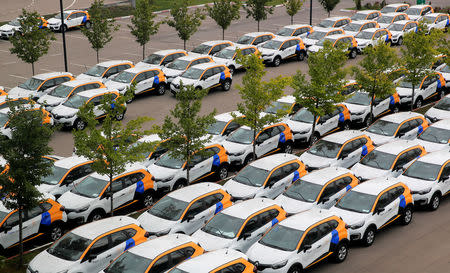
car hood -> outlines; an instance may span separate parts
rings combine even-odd
[[[169,68],[163,68],[162,70],[166,76],[167,77],[176,77],[181,75],[184,71],[182,70],[177,70]]]
[[[333,214],[334,214],[342,218],[347,225],[352,225],[357,223],[366,218],[368,214],[355,212],[347,210],[344,210],[334,206],[328,210]]]
[[[331,165],[335,159],[336,158],[328,158],[315,155],[311,154],[307,152],[304,152],[300,157],[300,159],[306,166],[316,168],[322,168],[331,166]]]
[[[318,40],[308,38],[304,38],[302,39],[304,44],[307,45],[311,46],[316,44],[318,41]]]
[[[72,116],[77,114],[79,110],[77,109],[68,107],[64,105],[59,105],[52,110],[52,114],[56,116]]]
[[[89,204],[93,199],[72,193],[70,191],[63,194],[62,194],[60,198],[58,198],[58,203],[59,203],[63,206],[68,209],[78,209],[83,207]]]
[[[278,196],[275,200],[275,202],[281,206],[289,215],[294,214],[309,210],[315,206],[315,203],[311,203],[297,200],[286,196],[282,194]]]
[[[442,109],[437,109],[433,107],[429,109],[425,114],[426,117],[433,118],[438,119],[436,120],[449,119],[450,117],[450,111],[440,110]],[[433,119],[432,122],[435,122]]]
[[[345,105],[352,114],[361,113],[363,113],[367,111],[370,107],[368,106],[360,105],[349,103],[344,103]]]
[[[370,42],[372,40],[368,39],[356,38],[357,44],[360,45],[366,44]]]
[[[66,100],[66,98],[62,98],[53,96],[48,94],[47,94],[38,99],[38,103],[42,105],[53,106],[54,106],[58,105]]]
[[[395,138],[392,136],[386,136],[372,133],[365,131],[365,134],[370,137],[375,146],[379,146],[387,143],[393,140]]]
[[[397,87],[396,90],[398,94],[400,97],[405,96],[412,96],[412,89],[408,88]],[[417,87],[415,90],[415,93],[417,93],[418,89]]]
[[[278,52],[278,50],[263,48],[259,48],[259,49],[261,53],[261,55],[267,55],[276,54],[274,53]]]
[[[148,170],[155,179],[164,179],[168,177],[170,177],[174,175],[182,169],[173,169],[153,164],[148,167]]]
[[[356,177],[360,177],[365,180],[381,177],[383,177],[387,176],[390,172],[390,170],[383,170],[371,167],[358,163],[351,168],[351,169]]]
[[[408,176],[401,175],[396,179],[401,182],[405,184],[409,187],[411,191],[415,191],[424,190],[433,186],[434,183],[436,183],[436,181],[431,181],[423,180],[415,178],[408,177]]]
[[[184,78],[179,76],[175,78],[172,82],[174,84],[180,84],[180,82],[183,82],[184,85],[194,85],[198,80],[199,79],[195,80],[197,79],[192,79]]]
[[[172,221],[168,220],[155,216],[151,214],[146,211],[137,218],[137,219],[141,224],[143,228],[147,231],[154,233],[160,232],[165,230],[170,229],[178,222],[176,221]]]
[[[91,76],[83,73],[79,75],[75,78],[78,80],[89,80],[96,81],[94,80],[102,81],[102,78],[100,77]]]
[[[386,28],[391,24],[385,23],[377,23],[379,24],[379,28]]]
[[[360,32],[354,31],[345,31],[346,36],[347,35],[351,35],[354,36]]]
[[[109,80],[105,82],[105,86],[109,89],[117,90],[120,91],[124,91],[129,85],[130,84],[124,83],[120,83],[115,81]]]
[[[60,186],[58,185],[51,185],[43,183],[36,187],[36,188],[38,191],[44,194],[46,193],[50,193],[55,189],[53,188]]]
[[[416,139],[415,141],[420,145],[423,146],[428,153],[443,150],[449,150],[449,144],[447,143],[439,143],[431,142],[420,139]]]
[[[392,36],[392,37],[396,37],[402,35],[403,33],[403,31],[390,31]]]
[[[24,89],[20,87],[13,87],[8,93],[8,97],[11,98],[22,98],[31,97],[33,93],[37,92],[34,90],[30,90]]]
[[[57,257],[50,254],[45,250],[40,253],[29,263],[29,267],[35,271],[33,272],[45,273],[62,272],[71,268],[76,262],[72,261],[68,261]]]
[[[212,235],[201,230],[198,230],[191,236],[197,240],[198,240],[198,243],[206,252],[224,248],[229,248],[233,241],[233,239],[222,238],[217,236]]]
[[[312,124],[308,123],[304,123],[302,122],[296,121],[289,119],[288,118],[285,122],[294,133],[300,132],[309,131],[312,129]]]
[[[312,44],[309,48],[308,46],[308,51],[315,52],[317,52],[324,47],[320,46],[319,46],[315,44],[313,46]]]
[[[271,265],[286,261],[293,252],[286,251],[266,246],[257,242],[249,248],[246,254],[250,260],[254,261],[260,263],[258,264]]]
[[[51,18],[47,20],[48,24],[59,24],[61,23],[61,19],[53,18]]]
[[[7,31],[7,32],[18,29],[18,27],[15,27],[8,24],[6,24],[1,26],[0,27],[0,31]]]
[[[237,182],[232,179],[231,179],[224,184],[223,189],[229,193],[229,194],[235,198],[245,199],[249,199],[254,197],[259,190],[263,188],[261,187],[256,187],[247,185]]]
[[[233,154],[241,152],[251,145],[252,144],[243,144],[232,142],[226,140],[222,142],[222,145],[226,150],[228,152],[231,154]]]

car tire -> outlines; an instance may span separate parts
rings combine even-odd
[[[92,27],[92,23],[90,21],[86,21],[85,26],[86,29],[90,29]]]
[[[293,144],[291,142],[287,142],[284,147],[283,152],[288,154],[292,154],[293,152]]]
[[[68,28],[67,25],[63,24],[62,27],[61,27],[64,32],[67,32]]]
[[[153,192],[148,191],[144,193],[141,199],[141,203],[142,207],[146,208],[152,206],[155,202],[155,196]]]
[[[439,100],[445,97],[446,93],[444,88],[442,88],[436,92],[438,92],[438,99],[436,100]]]
[[[374,226],[369,226],[366,230],[362,239],[362,242],[363,246],[368,247],[372,245],[374,243],[376,235],[376,230]]]
[[[86,127],[86,123],[80,119],[78,119],[80,118],[76,119],[73,126],[74,128],[75,129],[79,131],[84,130]]]
[[[249,154],[245,159],[243,165],[244,166],[246,166],[254,160],[253,158],[253,154]]]
[[[222,87],[223,91],[229,91],[231,87],[231,81],[230,79],[226,79],[222,84]]]
[[[274,67],[278,67],[281,63],[281,58],[278,56],[276,56],[273,61],[272,63]]]
[[[232,65],[228,67],[229,70],[231,75],[233,75],[235,71],[235,67]]]
[[[105,214],[101,210],[97,209],[92,212],[91,213],[88,218],[88,222],[92,222],[97,221],[103,218],[104,218]]]
[[[336,248],[336,250],[332,258],[333,262],[337,263],[341,263],[344,262],[348,255],[348,244],[345,242],[340,242]]]
[[[398,42],[397,40],[397,45],[400,46],[403,44],[403,37],[399,37]]]
[[[130,96],[129,97],[126,101],[126,103],[130,104],[131,103],[132,103],[135,97],[135,94],[129,91],[128,90],[125,94],[126,96]]]
[[[64,234],[62,225],[59,223],[54,223],[50,228],[48,236],[51,241],[55,241],[62,237],[63,233]]]
[[[297,61],[303,61],[305,59],[306,55],[307,54],[303,51],[299,51],[301,52],[298,52],[296,57]]]
[[[400,108],[398,104],[395,104],[392,108],[392,113],[398,113],[400,110]]]
[[[407,206],[401,216],[401,220],[400,221],[401,225],[407,225],[411,223],[413,216],[413,211],[411,206]]]
[[[300,265],[296,264],[294,265],[293,265],[289,268],[288,273],[302,273],[303,271],[302,267]]]
[[[164,84],[159,84],[156,88],[157,95],[161,96],[165,94],[166,90],[166,88]]]
[[[356,49],[352,49],[349,54],[349,58],[351,59],[355,59],[357,55],[357,50]]]
[[[182,180],[178,180],[174,185],[172,190],[174,191],[178,189],[180,189],[186,186],[185,184],[187,184]]]
[[[351,122],[345,121],[342,126],[342,130],[350,130],[351,128],[350,123]]]
[[[434,193],[431,198],[428,206],[429,210],[434,211],[438,209],[440,205],[441,197],[442,196],[438,193]]]
[[[312,137],[311,144],[313,144],[319,140],[320,139],[320,135],[316,132],[317,133],[314,133]]]
[[[124,119],[125,113],[126,112],[121,112],[123,113],[118,113],[115,118],[116,118],[117,121],[120,121]]]
[[[226,179],[228,176],[228,166],[225,164],[221,164],[223,165],[220,165],[216,172],[216,176],[219,181]]]
[[[415,109],[420,108],[423,106],[423,99],[420,97],[419,96],[416,100],[415,104],[414,102],[414,107]]]

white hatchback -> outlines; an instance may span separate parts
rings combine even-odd
[[[449,150],[450,136],[450,119],[444,119],[432,124],[421,133],[417,138],[417,142],[424,147],[427,152],[432,152],[442,150]]]
[[[450,119],[450,95],[447,95],[439,101],[434,105],[424,114],[427,120],[431,122],[436,122],[440,120],[446,119]]]
[[[86,71],[77,76],[76,79],[83,80],[95,80],[99,81],[104,82],[116,75],[124,70],[134,67],[133,62],[126,60],[110,60],[112,61],[107,61],[99,63],[96,65],[90,68]]]
[[[60,84],[69,81],[73,80],[73,76],[71,73],[63,72],[51,72],[47,73],[35,75],[24,82],[13,88],[8,92],[8,98],[30,98],[34,100],[38,99],[42,96],[49,93],[53,89]]]
[[[279,66],[282,60],[284,60],[295,57],[297,61],[302,61],[306,56],[306,50],[301,38],[289,36],[288,37],[282,36],[276,36],[276,37],[260,46],[261,56],[265,62],[272,64],[274,66]]]

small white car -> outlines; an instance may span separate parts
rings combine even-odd
[[[450,119],[450,95],[447,95],[430,108],[425,114],[426,119],[430,121],[431,122],[436,122],[440,120],[446,119]]]
[[[234,44],[233,42],[226,40],[214,40],[210,41],[204,42],[197,46],[192,50],[188,53],[194,53],[204,55],[213,55],[219,52],[223,49],[230,46],[233,46]]]
[[[345,34],[355,36],[360,32],[366,29],[375,28],[379,28],[379,27],[378,23],[374,20],[363,20],[359,21],[353,21],[344,27],[343,29],[345,32]]]
[[[312,26],[305,24],[295,24],[293,25],[289,25],[285,26],[279,30],[276,34],[276,35],[281,36],[296,36],[302,38],[302,39],[306,37],[312,32],[314,31]]]
[[[137,66],[157,66],[164,67],[166,66],[177,59],[188,55],[187,51],[179,49],[166,49],[168,50],[163,50],[157,51],[153,53],[148,56],[143,60],[140,62],[135,65]]]
[[[405,3],[396,3],[394,4],[389,4],[383,7],[380,11],[382,14],[394,12],[402,12],[406,11],[409,7],[409,4]]]
[[[413,217],[413,199],[409,189],[406,185],[393,178],[378,178],[360,184],[348,192],[339,200],[337,204],[330,209],[330,213],[334,214],[342,218],[347,225],[349,236],[351,241],[361,241],[363,245],[369,246],[374,243],[377,231],[397,220],[403,225],[408,225],[411,221]]]
[[[450,66],[446,64],[443,64],[436,68],[436,72],[437,70],[442,75],[445,80],[445,87],[450,88]]]
[[[232,205],[231,201],[231,197],[219,184],[206,182],[188,186],[169,193],[163,197],[148,210],[143,213],[137,218],[144,229],[150,233],[150,238],[157,236],[162,236],[168,234],[181,233],[190,235],[200,228],[210,219],[216,214]]]
[[[277,223],[286,218],[286,212],[271,199],[263,198],[255,198],[234,205],[222,211],[216,215],[205,225],[199,230],[192,235],[206,251],[211,251],[223,248],[230,248],[238,250],[245,253],[251,245],[261,238],[264,233]]]
[[[113,199],[113,210],[115,211],[133,203],[140,202],[146,207],[153,204],[156,187],[152,176],[146,171],[145,167],[139,164],[134,164],[126,167],[126,171],[123,173],[114,177],[110,188],[109,177],[106,175],[101,175],[94,173],[88,176],[75,185],[71,190],[63,194],[57,201],[63,206],[70,222],[81,223],[96,221],[104,217],[111,212],[111,196]]]
[[[239,38],[236,42],[237,44],[252,45],[256,46],[268,41],[274,38],[275,36],[273,33],[269,32],[251,32],[253,33],[249,33],[245,34]]]
[[[11,127],[9,127],[9,116],[10,108],[6,107],[0,110],[0,137],[6,137],[10,139],[13,137],[13,133]],[[27,112],[36,111],[42,111],[42,115],[43,119],[42,124],[45,125],[53,126],[55,121],[50,113],[44,109],[39,105],[35,104],[25,104],[24,102],[24,108],[27,109]]]
[[[116,91],[112,91],[105,88],[101,88],[81,92],[69,98],[65,102],[58,106],[53,109],[51,113],[56,124],[60,124],[65,127],[71,128],[72,127],[78,130],[82,130],[86,128],[86,123],[81,119],[78,116],[79,109],[84,105],[88,103],[94,103],[94,113],[96,116],[96,118],[101,118],[106,113],[99,107],[102,101],[106,95],[111,95],[113,99],[117,98],[120,94]],[[116,116],[116,120],[121,120],[124,118],[125,112]]]
[[[301,107],[299,103],[297,103],[295,97],[291,95],[287,95],[282,97],[276,101],[275,101],[268,107],[264,110],[263,115],[264,113],[271,114],[277,114],[279,110],[280,111],[286,111],[287,115],[285,116],[290,116],[294,114],[299,110],[301,109]]]
[[[93,89],[106,88],[101,81],[93,80],[80,80],[76,79],[76,80],[69,81],[61,84],[55,88],[50,91],[49,93],[42,96],[36,101],[40,104],[44,106],[46,110],[51,112],[54,108],[61,104],[74,95],[84,91]]]
[[[433,13],[434,11],[431,5],[412,5],[414,6],[410,6],[405,12],[409,17],[411,20],[418,21],[424,17],[422,16],[424,16],[430,13]]]
[[[139,227],[139,222],[131,217],[121,216],[117,216],[84,225],[74,229],[67,233],[60,239],[47,249],[35,256],[29,264],[26,273],[32,273],[39,272],[43,273],[60,272],[74,273],[85,272],[85,273],[98,272],[103,269],[117,257],[126,250],[147,240],[145,236],[145,231]]]
[[[351,18],[352,22],[356,21],[369,20],[376,20],[382,15],[380,11],[378,10],[360,10],[362,11],[357,11]]]
[[[70,81],[74,79],[72,73],[62,72],[51,72],[47,73],[35,75],[24,82],[13,88],[8,92],[8,97],[12,99],[13,98],[30,98],[34,100],[38,99],[42,96],[48,93],[57,86],[65,82]]]
[[[362,160],[351,168],[356,177],[362,182],[372,179],[382,177],[397,177],[417,158],[426,154],[425,149],[415,141],[397,140],[380,146],[376,148],[370,153],[365,156]]]
[[[284,208],[288,216],[302,212],[314,208],[321,208],[328,209],[336,203],[339,198],[349,190],[359,184],[358,179],[354,176],[352,172],[347,169],[340,167],[329,167],[311,172],[296,181],[280,195],[274,200]]]
[[[280,273],[302,272],[326,257],[330,257],[334,262],[343,262],[347,256],[350,241],[345,223],[337,216],[325,210],[312,210],[295,215],[282,221],[276,226],[270,230],[257,242],[246,253],[251,262],[256,265],[258,272]]]
[[[314,31],[310,33],[307,37],[302,38],[304,44],[306,48],[309,48],[310,46],[314,45],[326,36],[338,34],[344,34],[344,31],[340,28],[330,28],[314,27],[313,29]]]
[[[170,85],[171,92],[175,95],[180,89],[181,83],[184,85],[190,85],[197,89],[206,89],[218,87],[221,87],[223,91],[229,91],[231,87],[232,81],[232,75],[228,67],[222,64],[212,63],[205,63],[192,66],[188,69],[182,74],[174,79]]]
[[[126,60],[110,60],[112,61],[107,61],[99,63],[96,65],[90,68],[85,72],[77,76],[76,79],[83,80],[95,80],[103,82],[107,81],[109,78],[113,77],[120,72],[127,69],[134,67],[133,62]]]
[[[20,31],[20,23],[18,20],[18,18],[15,19],[1,26],[0,27],[0,37],[3,39],[8,39],[12,36],[18,31]]]
[[[391,41],[391,36],[390,31],[384,28],[370,28],[372,29],[367,29],[360,32],[355,36],[357,43],[358,53],[362,53],[365,48],[370,47],[377,45],[377,43],[382,42],[389,44]]]
[[[411,105],[412,102],[415,108],[422,108],[424,101],[437,95],[439,99],[444,97],[446,93],[445,86],[446,82],[441,73],[436,72],[423,78],[423,79],[419,86],[416,86],[414,93],[414,98],[412,98],[412,84],[404,78],[397,82],[398,86],[397,86],[396,90],[399,95],[401,105]]]
[[[379,23],[380,28],[386,28],[393,23],[403,20],[409,20],[409,18],[407,14],[405,13],[397,12],[394,12],[390,13],[384,13],[377,19],[378,25]]]
[[[161,138],[156,134],[152,134],[144,136],[136,141],[139,143],[154,143],[155,145],[152,151],[148,151],[144,152],[145,159],[141,162],[141,164],[147,167],[151,165],[163,154],[167,151],[167,149],[162,147],[163,146],[159,145],[162,141],[163,142]]]
[[[261,52],[261,56],[265,62],[272,64],[274,66],[279,66],[282,61],[290,58],[295,57],[297,61],[302,61],[306,56],[306,50],[301,38],[294,37],[290,36],[286,37],[282,36],[275,36],[272,40],[268,41],[259,47]]]
[[[316,26],[320,27],[325,28],[341,28],[350,23],[351,22],[351,18],[349,17],[329,17],[324,19]]]
[[[417,142],[424,147],[427,152],[432,152],[442,150],[448,150],[450,147],[449,145],[450,141],[450,119],[443,119],[432,124],[421,133],[417,138]]]
[[[52,18],[48,19],[48,29],[55,31],[61,31],[62,27],[66,31],[71,28],[83,26],[87,28],[91,27],[90,17],[89,16],[88,11],[82,10],[65,10],[63,13],[63,20],[61,20],[61,15],[59,12]]]
[[[239,171],[236,176],[235,176],[226,182],[223,187],[233,197],[233,201],[247,200],[252,198],[263,197],[274,199],[279,195],[293,182],[302,177],[307,173],[304,164],[299,160],[298,156],[290,154],[275,154],[257,160],[252,162]]]
[[[227,47],[223,49],[219,52],[214,55],[213,58],[214,62],[226,65],[229,69],[231,74],[234,74],[235,71],[242,68],[242,65],[236,62],[237,50],[240,50],[242,55],[247,56],[245,55],[255,54],[259,53],[259,50],[255,47],[257,46],[249,45],[242,45],[238,44],[238,45]]]
[[[93,171],[91,167],[92,161],[82,157],[76,156],[72,156],[55,161],[52,167],[52,171],[49,175],[42,178],[42,183],[37,187],[38,191],[44,194],[49,194],[53,195],[57,199],[64,193],[71,190],[76,184],[88,175],[90,175]]]
[[[163,73],[164,73],[169,84],[177,77],[181,75],[188,69],[193,66],[204,63],[210,63],[214,61],[210,56],[206,55],[194,54],[187,55],[179,58],[168,64],[166,67],[162,68]]]
[[[417,30],[418,24],[416,21],[408,20],[402,20],[396,22],[389,25],[387,29],[391,32],[392,38],[392,43],[398,45],[402,45],[403,43],[403,38],[406,33],[410,32],[414,32]]]
[[[221,143],[232,133],[236,130],[241,127],[241,126],[231,114],[235,114],[237,118],[243,116],[237,111],[232,112],[228,112],[224,113],[214,116],[215,122],[207,128],[208,134],[206,136],[211,137],[210,142],[215,143]]]
[[[430,13],[426,15],[421,19],[427,26],[429,31],[433,30],[434,29],[446,30],[450,25],[450,18],[449,14],[439,13]]]
[[[383,117],[374,122],[372,125],[365,130],[366,134],[368,135],[373,142],[375,146],[379,146],[395,140],[400,139],[413,140],[428,127],[428,123],[423,115],[415,112],[398,112],[400,113],[391,114]]]
[[[344,34],[338,34],[326,36],[319,41],[314,45],[310,46],[308,49],[309,52],[315,53],[322,49],[325,42],[327,41],[331,42],[332,46],[335,47],[341,45],[349,45],[348,51],[348,55],[350,59],[352,59],[356,58],[358,51],[357,46],[357,42],[353,35],[351,35],[346,33]]]
[[[428,154],[418,159],[406,169],[402,175],[398,177],[398,181],[399,181],[407,185],[410,189],[413,196],[414,202],[417,205],[421,205],[428,206],[428,209],[435,210],[440,206],[441,198],[450,192],[450,151],[446,151],[439,151]]]
[[[300,156],[300,160],[307,166],[307,170],[310,171],[327,167],[340,167],[349,168],[361,160],[360,159],[373,150],[373,144],[370,138],[365,133],[358,130],[344,130],[346,131],[337,132],[326,136],[316,142]]]

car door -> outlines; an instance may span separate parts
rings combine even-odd
[[[213,160],[214,151],[210,149],[206,149],[199,153],[195,153],[191,161],[191,166],[190,170],[191,180],[192,181],[201,177],[211,172]]]
[[[212,75],[213,82],[213,86],[216,86],[220,84],[221,80],[223,80],[225,79],[225,75],[222,75],[222,72],[225,70],[223,66],[218,66],[213,68],[213,77]]]
[[[410,140],[415,138],[417,135],[417,131],[415,130],[418,126],[418,124],[415,120],[411,120],[403,123],[398,130],[397,134],[396,135],[397,138]]]
[[[390,98],[376,98],[374,99],[373,110],[373,116],[376,117],[385,112],[389,109],[390,105]]]
[[[81,17],[79,12],[73,12],[68,18],[66,23],[69,28],[74,27],[80,25],[81,25],[84,15],[84,13]]]
[[[450,163],[447,163],[443,168],[443,169],[439,178],[438,185],[441,190],[442,194],[444,195],[450,192]]]
[[[118,66],[113,66],[108,69],[103,75],[103,78],[109,78],[114,75],[115,75],[119,72],[123,70],[118,71],[120,70],[119,69],[120,65],[116,65]]]
[[[170,258],[170,253],[168,253],[164,255],[157,258],[157,259],[152,266],[148,273],[160,273],[165,272],[171,268],[173,267]]]
[[[114,201],[114,208],[117,208],[132,201],[134,198],[135,193],[136,189],[136,184],[137,180],[135,178],[133,181],[133,174],[129,174],[131,175],[126,175],[113,181],[113,186],[114,198],[113,203]],[[135,181],[134,183],[132,182]]]
[[[213,68],[209,68],[204,72],[202,77],[201,78],[201,84],[204,89],[212,87],[214,85]]]
[[[380,197],[376,205],[374,215],[375,223],[378,229],[379,228],[386,224],[391,220],[398,214],[398,210],[400,201],[394,194],[395,188],[383,193]]]
[[[94,115],[98,118],[104,115],[104,109],[103,111],[100,107],[101,102],[103,98],[103,95],[99,95],[97,96],[92,98],[89,102],[92,102],[94,107],[93,108]]]
[[[266,184],[265,187],[263,196],[268,198],[272,198],[272,199],[276,197],[284,191],[286,187],[289,173],[285,172],[283,168],[284,167],[278,166],[271,174],[268,179]]]
[[[255,46],[260,44],[263,43],[263,36],[260,36],[255,38],[252,44],[252,45],[256,45]]]
[[[240,235],[239,239],[235,248],[244,253],[248,250],[248,248],[261,238],[266,231],[272,226],[272,220],[277,217],[279,212],[274,209],[262,212],[254,216],[247,222]]]
[[[115,258],[113,255],[113,251],[111,251],[110,240],[111,239],[109,235],[105,235],[95,241],[86,254],[83,259],[80,265],[82,272],[97,272],[101,270],[107,266],[111,260]]]
[[[283,131],[278,127],[280,126],[273,126],[273,127],[266,129],[268,130],[269,138],[267,142],[267,145],[269,152],[277,150],[279,145],[280,139],[280,133]]]
[[[348,168],[352,166],[357,163],[360,159],[361,153],[361,149],[364,144],[358,139],[360,138],[356,139],[346,143],[342,149],[339,155],[338,160],[338,165],[345,168]]]
[[[130,229],[120,230],[115,232],[109,235],[111,240],[110,249],[107,251],[111,253],[111,257],[109,257],[105,260],[106,264],[105,267],[126,250],[133,246],[134,246],[135,243],[133,239],[129,240],[136,234],[136,230],[132,228],[128,228]]]
[[[329,234],[322,234],[322,230],[324,230],[324,227],[320,227],[320,224],[310,229],[305,235],[302,243],[300,247],[300,251],[303,251],[303,266],[306,267],[310,265],[327,254],[330,248],[330,244],[326,242],[331,242],[331,229]]]
[[[282,59],[285,59],[292,54],[288,53],[290,52],[290,41],[285,41],[281,46],[279,52],[281,56]]]
[[[193,233],[204,225],[214,214],[211,207],[209,202],[211,198],[204,200],[208,197],[204,197],[192,203],[186,212],[181,222],[180,227],[180,231],[184,232],[184,233],[189,235]]]
[[[270,134],[272,130],[272,126],[271,128],[267,128],[262,130],[258,135],[255,141],[256,142],[256,146],[255,148],[257,157],[263,156],[265,154],[271,151],[273,146],[273,139],[272,139]]]
[[[136,87],[135,94],[138,94],[146,90],[148,85],[148,80],[146,77],[146,73],[144,72],[140,72],[139,74],[135,76],[134,82],[136,83]]]
[[[322,130],[321,135],[323,135],[337,128],[338,128],[339,120],[339,113],[338,109],[336,109],[330,114],[328,114],[324,116],[319,119],[319,125],[322,121],[321,127],[320,129]]]

